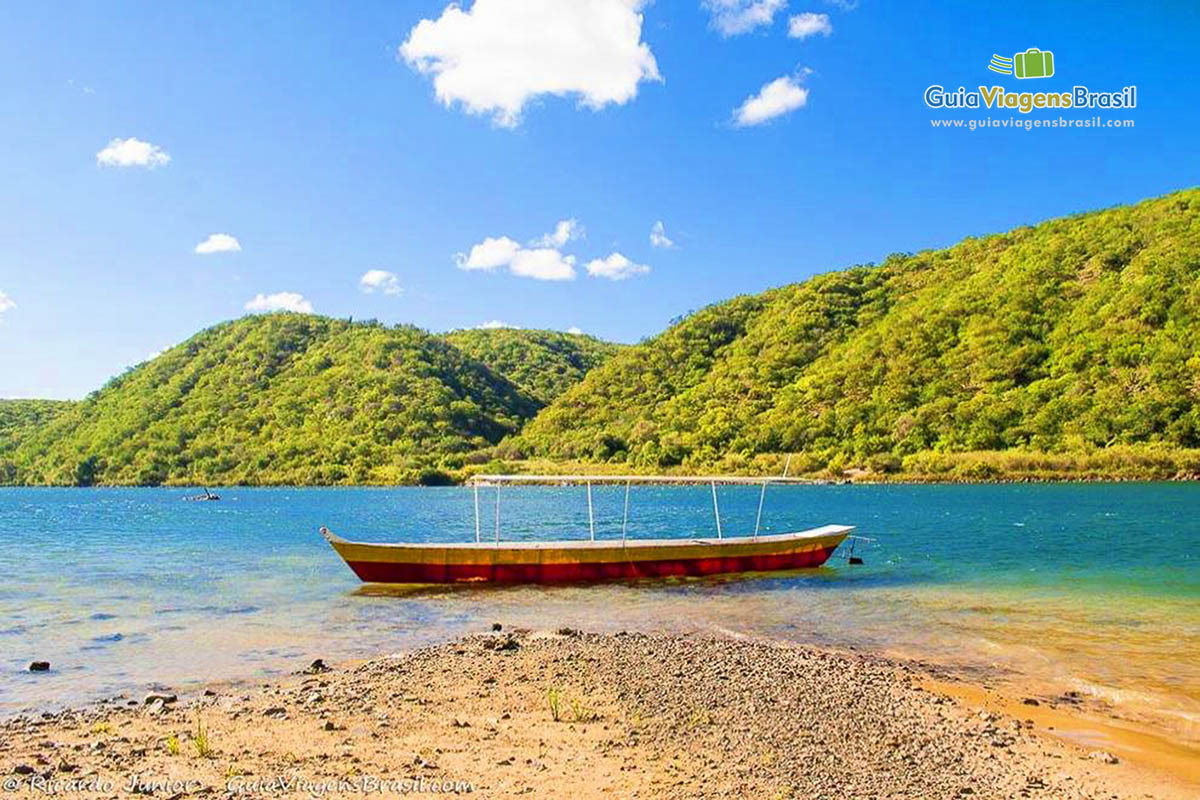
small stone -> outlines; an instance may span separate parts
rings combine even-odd
[[[332,669],[320,658],[314,659],[306,670],[307,673],[314,674],[324,673],[329,671]]]
[[[502,631],[503,627],[501,623],[496,622],[492,624],[491,629],[494,632],[498,632]]]
[[[29,775],[34,773],[35,769],[31,766],[27,764],[18,764],[13,771],[15,774],[22,775]]]
[[[1106,764],[1119,764],[1119,758],[1106,751],[1101,751],[1097,750],[1090,753],[1088,757],[1093,760],[1099,761]]]
[[[1036,698],[1028,697],[1023,699],[1023,704],[1030,706],[1038,706],[1041,704]]]
[[[335,724],[331,721],[327,721],[322,725],[321,729],[325,731],[334,731],[336,728]]]
[[[50,662],[46,661],[34,661],[29,664],[28,670],[31,672],[42,672],[50,670]]]
[[[178,697],[174,694],[152,692],[145,695],[143,699],[143,704],[148,705],[157,702],[164,704],[175,703]]]
[[[263,716],[271,717],[279,719],[285,718],[287,716],[287,712],[285,708],[276,706],[277,707],[270,707],[263,712]]]

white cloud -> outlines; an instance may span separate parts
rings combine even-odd
[[[553,232],[545,234],[532,242],[533,246],[561,248],[570,241],[584,237],[585,232],[583,227],[575,218],[558,221]]]
[[[0,290],[0,313],[6,312],[17,307],[16,303],[4,292]]]
[[[577,259],[572,255],[564,255],[555,248],[520,249],[513,258],[509,266],[512,273],[519,276],[549,281],[572,280],[575,276],[574,265]]]
[[[605,258],[592,260],[586,266],[587,271],[591,276],[606,278],[612,280],[622,280],[636,275],[650,272],[650,267],[634,263],[619,252],[614,252]]]
[[[702,5],[711,14],[711,26],[724,36],[728,37],[747,33],[759,27],[769,26],[773,23],[776,13],[786,6],[786,0],[703,0]]]
[[[557,223],[554,231],[532,240],[529,247],[523,247],[516,241],[506,236],[486,238],[481,242],[473,246],[467,254],[459,253],[454,256],[459,269],[490,271],[506,266],[512,274],[533,279],[556,281],[574,279],[576,259],[574,255],[565,255],[560,251],[563,245],[583,235],[583,227],[574,219],[567,219]]]
[[[307,314],[313,313],[314,309],[311,303],[299,293],[291,292],[280,292],[268,295],[258,294],[245,304],[244,308],[249,311],[256,312],[288,311]]]
[[[654,223],[650,232],[649,239],[651,246],[658,248],[668,249],[674,247],[675,242],[666,235],[664,223],[660,220]]]
[[[455,259],[459,268],[465,270],[481,270],[488,271],[510,264],[516,254],[521,248],[517,242],[505,236],[496,238],[488,237],[480,243],[473,246],[467,255],[460,253],[456,254]]]
[[[153,169],[168,164],[171,160],[171,156],[158,146],[132,137],[127,139],[113,138],[107,146],[96,154],[97,165],[121,167],[141,166]]]
[[[231,235],[223,233],[215,233],[209,235],[207,239],[195,246],[194,252],[198,254],[208,254],[224,252],[240,252],[242,248],[237,238]]]
[[[483,329],[493,329],[512,328],[513,326],[506,322],[494,319],[480,324],[476,328]]]
[[[490,114],[498,126],[516,127],[526,105],[541,95],[577,96],[581,105],[596,110],[612,103],[621,105],[636,97],[639,82],[661,80],[653,53],[641,38],[643,0],[476,0],[468,10],[452,2],[438,19],[421,19],[399,49],[399,56],[413,69],[432,76],[436,97],[448,108],[458,103],[470,114]]]
[[[396,296],[402,294],[403,290],[396,275],[391,272],[379,269],[372,269],[363,274],[359,281],[360,289],[366,293],[380,292],[386,295]]]
[[[817,35],[830,36],[834,31],[828,14],[809,12],[805,12],[791,17],[788,23],[788,37],[802,40]]]
[[[758,94],[748,97],[734,113],[734,122],[739,127],[754,126],[795,110],[806,105],[809,92],[807,88],[799,86],[795,79],[789,76],[784,76],[765,84]]]
[[[567,329],[565,333],[572,335],[582,335],[585,333],[579,328],[574,326]]]

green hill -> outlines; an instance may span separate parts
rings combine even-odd
[[[43,400],[37,399],[0,399],[0,444],[11,441],[11,437],[18,431],[45,424],[73,406],[70,401]]]
[[[719,464],[736,469],[772,453],[800,453],[804,471],[866,465],[880,471],[929,468],[943,454],[983,451],[1086,453],[1123,446],[1200,448],[1200,190],[1192,189],[1130,206],[1063,218],[997,235],[968,239],[948,249],[890,256],[883,264],[830,273],[754,296],[739,297],[697,312],[653,339],[621,351],[546,408],[526,427],[517,444],[529,453],[547,458],[623,462],[646,468]]]
[[[548,404],[583,378],[585,373],[602,363],[622,347],[585,335],[543,330],[497,329],[467,329],[451,332],[445,336],[446,340],[468,355],[506,377],[542,404]]]
[[[532,417],[541,404],[512,383],[438,337],[408,326],[394,328],[297,314],[269,314],[216,325],[117,378],[92,395],[12,437],[0,432],[0,474],[10,482],[37,484],[279,483],[400,482],[438,478],[432,468],[459,465],[464,454],[497,442]]]

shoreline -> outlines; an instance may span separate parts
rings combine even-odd
[[[1049,475],[1018,474],[983,477],[896,473],[877,473],[833,478],[802,474],[792,479],[797,484],[815,486],[961,486],[1115,484],[1185,484],[1200,483],[1200,473],[1127,476],[1064,473]],[[463,488],[469,486],[468,475],[445,483],[395,482],[332,483],[244,482],[237,483],[172,481],[153,484],[100,482],[86,485],[39,483],[20,483],[0,484],[0,489],[162,489],[194,490],[207,488],[219,490],[242,489],[326,489]],[[587,474],[598,478],[618,473],[599,471],[576,473],[565,470],[556,473],[546,473],[548,479],[545,483],[527,482],[526,486],[555,486],[554,477],[560,475]],[[724,477],[770,479],[776,476],[754,472],[730,471],[718,473]],[[642,475],[670,475],[674,473],[658,471]],[[693,485],[708,485],[701,476]]]
[[[286,677],[247,684],[199,684],[177,700],[168,690],[0,722],[0,770],[19,796],[41,796],[33,781],[104,781],[116,796],[132,775],[168,782],[155,796],[271,794],[360,794],[358,781],[415,781],[467,782],[481,797],[540,794],[698,797],[746,793],[775,796],[1066,797],[1194,797],[1200,790],[1200,750],[1131,727],[1088,708],[1006,696],[977,678],[935,665],[854,651],[714,635],[588,634],[564,629],[480,634],[391,656],[326,667],[320,663]]]

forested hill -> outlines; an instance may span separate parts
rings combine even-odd
[[[451,332],[444,338],[469,356],[478,360],[516,384],[539,402],[547,404],[580,381],[587,372],[613,355],[621,346],[584,335],[545,330],[496,328],[492,329],[467,329]]]
[[[73,405],[70,401],[28,399],[0,399],[0,446],[7,441],[14,441],[19,432],[47,424],[51,420],[67,410]]]
[[[1193,189],[1128,206],[1063,218],[997,235],[968,239],[948,249],[890,256],[883,264],[830,273],[754,296],[744,296],[704,309],[643,344],[623,350],[550,405],[524,430],[519,446],[533,454],[555,458],[629,462],[644,467],[719,463],[735,469],[761,453],[802,452],[801,470],[867,465],[888,472],[919,453],[1009,450],[1081,452],[1118,445],[1147,443],[1169,448],[1200,448],[1200,191]]]
[[[460,466],[463,455],[513,434],[544,404],[531,393],[443,339],[411,327],[387,327],[298,314],[272,314],[249,317],[215,326],[122,375],[82,402],[58,405],[16,400],[0,406],[0,482],[36,484],[281,483],[408,482],[439,477],[435,468]],[[475,338],[475,349],[483,351],[491,335],[503,333],[506,342],[520,338],[522,331],[486,332]],[[559,375],[580,363],[571,348],[562,347]],[[584,361],[603,345],[579,337]],[[555,368],[552,358],[539,350],[534,360],[548,371]]]

